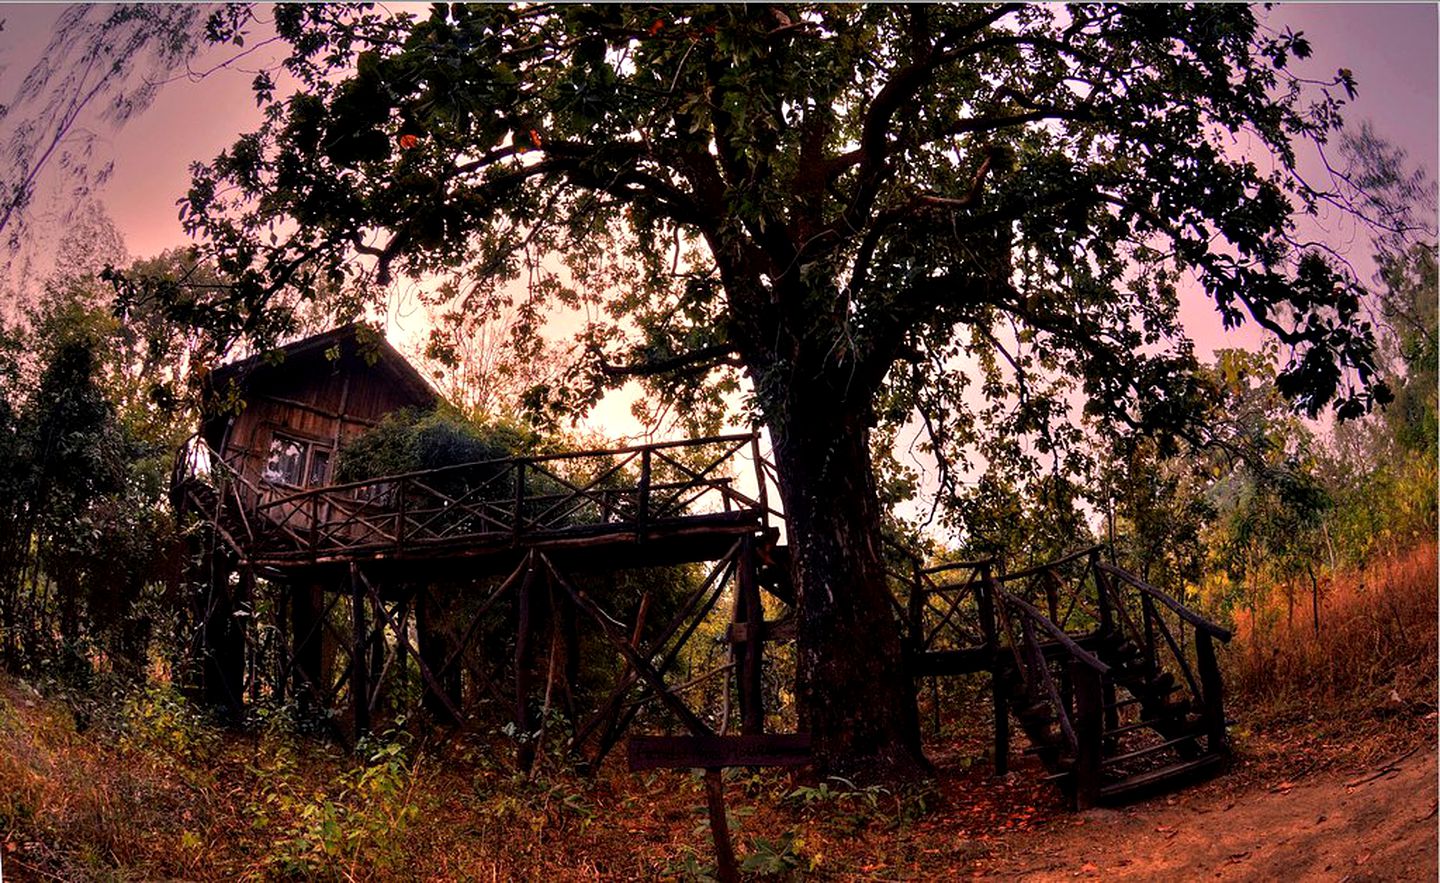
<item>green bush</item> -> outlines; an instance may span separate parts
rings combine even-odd
[[[431,410],[402,409],[386,416],[382,422],[345,445],[339,452],[336,474],[338,480],[346,482],[498,459],[535,452],[541,445],[537,434],[507,422],[481,423],[467,419],[452,408],[442,406]]]

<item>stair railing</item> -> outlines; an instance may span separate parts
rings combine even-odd
[[[256,533],[253,515],[261,497],[259,489],[247,480],[197,434],[187,439],[177,450],[172,475],[172,503],[178,508],[188,506],[198,511],[242,559],[247,553],[247,547],[255,541]],[[210,488],[216,495],[212,505],[201,506],[202,501],[194,493],[195,484]],[[236,536],[231,529],[238,523],[242,535]],[[228,513],[234,519],[226,519]]]
[[[1132,573],[1097,560],[1094,565],[1101,580],[1102,592],[1109,595],[1118,630],[1139,648],[1150,678],[1172,680],[1186,692],[1180,709],[1198,714],[1209,751],[1216,754],[1228,751],[1222,682],[1214,645],[1216,640],[1227,644],[1232,634]],[[1188,630],[1193,642],[1193,656],[1186,635]]]
[[[1069,774],[1062,783],[1079,809],[1094,805],[1099,793],[1103,756],[1105,695],[1109,692],[1111,667],[1081,645],[1034,605],[1002,589],[996,591],[997,611],[1021,677],[1027,703],[1048,706],[1058,727],[1059,745],[1040,738],[1039,751],[1051,753],[1047,765],[1053,768],[1069,767]],[[1034,722],[1021,720],[1032,728]]]

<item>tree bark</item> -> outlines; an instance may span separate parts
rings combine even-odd
[[[837,415],[833,398],[818,394],[805,406],[802,390],[795,390],[784,410],[770,421],[798,601],[797,695],[801,730],[810,732],[819,774],[842,774],[870,780],[914,778],[930,771],[921,748],[919,715],[912,681],[904,668],[899,624],[892,608],[881,553],[881,519],[869,448],[868,410]]]

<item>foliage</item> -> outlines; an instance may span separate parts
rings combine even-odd
[[[1274,593],[1254,609],[1236,613],[1237,647],[1227,655],[1227,680],[1242,701],[1254,703],[1263,716],[1310,715],[1323,704],[1341,721],[1380,715],[1406,715],[1411,708],[1433,711],[1436,679],[1436,548],[1432,536],[1394,557],[1375,557],[1363,567],[1342,569],[1329,575],[1321,604],[1322,632],[1317,634],[1306,621],[1289,619],[1282,596]]]
[[[412,760],[404,731],[395,730],[374,738],[363,739],[355,748],[356,762],[337,777],[329,793],[318,791],[308,794],[300,780],[294,749],[282,739],[273,741],[270,754],[253,769],[262,784],[250,810],[256,830],[265,832],[265,841],[271,844],[259,878],[269,878],[276,873],[326,879],[348,879],[357,867],[393,872],[402,859],[399,849],[409,828],[421,814],[415,799],[416,760]]]
[[[860,787],[842,777],[830,777],[827,781],[795,787],[783,799],[799,808],[808,818],[822,817],[839,824],[853,834],[873,824],[885,830],[906,828],[929,811],[929,805],[934,795],[932,786],[926,783],[909,783],[889,788],[879,785]]]
[[[898,633],[885,621],[878,496],[869,440],[920,414],[952,498],[959,465],[977,458],[1012,469],[998,490],[1070,500],[1080,438],[1071,397],[1083,399],[1084,414],[1149,434],[1192,429],[1206,405],[1178,312],[1178,280],[1196,277],[1229,327],[1253,320],[1285,345],[1276,388],[1300,410],[1354,416],[1386,397],[1354,278],[1292,235],[1291,216],[1323,198],[1295,179],[1293,139],[1326,139],[1355,83],[1346,72],[1317,85],[1291,75],[1288,60],[1310,54],[1303,36],[1264,32],[1245,6],[979,6],[613,7],[436,5],[425,18],[340,7],[280,7],[274,28],[292,47],[284,67],[298,88],[282,97],[269,76],[256,83],[266,122],[196,173],[181,216],[234,286],[188,300],[217,308],[203,323],[212,336],[282,331],[320,284],[376,294],[394,276],[450,278],[453,313],[483,319],[516,308],[516,341],[534,340],[550,306],[587,310],[579,341],[587,357],[573,384],[538,383],[526,400],[534,416],[555,421],[589,408],[605,389],[635,378],[702,427],[714,424],[742,391],[750,418],[770,428],[800,586],[799,695],[821,757],[916,756],[914,707],[899,684],[868,672],[900,670]],[[1243,131],[1276,160],[1274,167],[1228,155],[1224,139]],[[870,652],[841,661],[864,627]],[[837,698],[831,688],[857,678],[868,687]]]
[[[139,750],[159,751],[187,765],[198,766],[213,758],[218,748],[218,735],[203,715],[183,697],[172,683],[153,683],[139,687],[126,699],[123,711],[124,731],[123,743]]]
[[[375,427],[358,436],[343,447],[339,454],[336,476],[341,482],[506,458],[532,452],[540,446],[540,438],[533,433],[508,422],[476,423],[443,406],[432,410],[403,409],[388,415]]]
[[[352,276],[352,234],[376,226],[394,234],[362,249],[382,282],[392,273],[455,272],[477,314],[509,298],[494,289],[507,276],[530,273],[528,325],[539,297],[583,294],[536,260],[548,250],[564,251],[571,265],[597,271],[592,286],[633,280],[640,288],[610,305],[642,331],[635,350],[652,364],[705,351],[702,366],[767,338],[726,340],[724,324],[766,323],[735,287],[769,289],[821,309],[807,317],[835,362],[869,370],[867,396],[895,358],[902,336],[917,348],[946,347],[956,322],[977,329],[967,347],[1004,359],[992,321],[1006,314],[1033,327],[1040,350],[1025,361],[1059,360],[1079,370],[1098,406],[1121,406],[1184,363],[1135,353],[1143,336],[1112,321],[1137,315],[1155,338],[1175,335],[1165,258],[1139,244],[1157,233],[1177,243],[1177,261],[1198,271],[1230,324],[1250,315],[1293,347],[1282,385],[1312,411],[1340,393],[1348,413],[1366,402],[1368,332],[1353,321],[1354,294],[1318,256],[1289,248],[1284,228],[1294,181],[1224,157],[1206,127],[1251,128],[1288,168],[1291,137],[1325,137],[1352,83],[1338,76],[1310,104],[1285,65],[1310,50],[1298,34],[1262,35],[1246,8],[1049,10],[1006,7],[919,11],[819,8],[780,12],[701,8],[580,10],[437,7],[427,19],[334,8],[277,15],[276,29],[295,49],[286,65],[301,89],[282,100],[270,79],[256,86],[268,122],[198,173],[185,207],[188,226],[205,234],[253,307],[276,306],[286,286]],[[941,292],[966,280],[993,280],[1000,263],[1024,273],[1020,293],[974,287],[975,305],[950,304]],[[1057,295],[1060,285],[1122,299],[1108,316],[1082,317]],[[837,305],[822,301],[848,278],[855,326],[832,327]],[[1013,217],[1024,250],[1007,259],[988,231]],[[1145,368],[1128,389],[1094,373],[1126,358]],[[969,254],[929,235],[938,219],[956,225]],[[300,222],[294,234],[267,247],[268,221],[283,216]],[[940,285],[924,281],[918,266],[961,260]],[[1067,357],[1084,332],[1115,345]],[[763,413],[771,414],[780,394],[756,376]],[[1239,248],[1239,260],[1205,244],[1215,232]],[[740,352],[746,367],[765,376],[766,352]],[[617,338],[618,326],[587,329],[596,346]],[[1360,386],[1343,380],[1345,367],[1361,372]],[[1147,422],[1173,422],[1148,407]],[[1073,256],[1091,243],[1089,262]]]
[[[167,500],[174,450],[193,429],[193,416],[170,391],[186,367],[192,339],[159,314],[120,320],[110,287],[78,266],[47,281],[43,305],[30,311],[23,327],[4,331],[0,345],[0,438],[6,455],[0,474],[6,505],[0,509],[0,644],[7,667],[65,677],[82,686],[99,664],[125,679],[142,680],[148,672],[153,638],[168,634],[180,611],[168,591],[174,571],[175,521]],[[184,255],[170,254],[135,266],[156,270],[184,264]]]
[[[740,870],[760,876],[786,875],[796,871],[814,871],[815,867],[813,860],[808,861],[803,853],[804,840],[788,830],[773,840],[757,836],[752,842],[753,850],[740,862]]]

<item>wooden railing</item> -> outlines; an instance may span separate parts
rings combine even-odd
[[[1222,677],[1216,656],[1214,641],[1228,643],[1232,636],[1228,630],[1208,620],[1132,573],[1097,560],[1094,567],[1104,577],[1105,590],[1114,598],[1117,626],[1138,646],[1150,671],[1158,678],[1168,672],[1181,676],[1187,706],[1201,717],[1211,752],[1227,751]],[[1186,625],[1191,629],[1194,652],[1193,658],[1185,635]],[[1137,600],[1139,609],[1137,622],[1135,607]]]
[[[1102,767],[1113,762],[1104,753],[1119,735],[1145,725],[1176,743],[1187,742],[1191,734],[1205,737],[1208,753],[1223,754],[1227,749],[1222,683],[1213,641],[1229,641],[1230,633],[1135,575],[1101,560],[1101,547],[1093,547],[996,579],[996,612],[1029,701],[1048,706],[1059,729],[1058,745],[1046,746],[1073,775],[1070,783],[1079,804],[1088,806],[1098,792]],[[1118,670],[1100,657],[1110,653],[1126,665]],[[1122,720],[1121,708],[1133,708],[1134,721]],[[1116,701],[1120,687],[1132,693],[1130,700]]]
[[[202,456],[209,459],[211,478],[237,488],[231,497],[240,517],[261,527],[247,539],[263,535],[266,555],[304,557],[397,549],[418,550],[480,538],[521,540],[563,535],[579,538],[628,531],[643,533],[655,527],[706,519],[765,522],[770,511],[757,435],[743,434],[618,448],[484,461],[300,490],[246,481],[199,441],[192,445],[192,471]],[[741,492],[735,482],[744,464],[754,469],[756,491]]]

